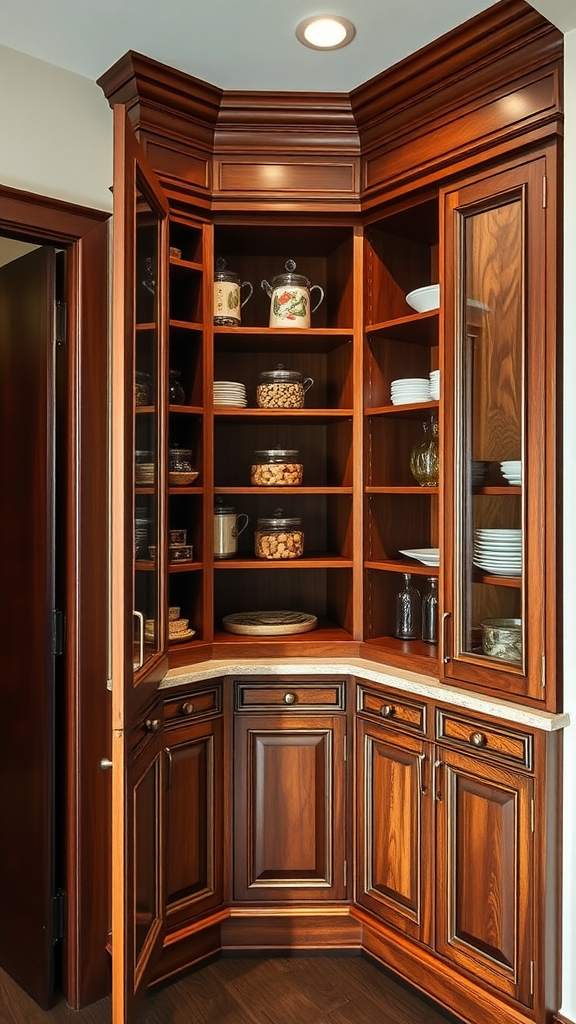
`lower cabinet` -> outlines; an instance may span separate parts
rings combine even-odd
[[[556,940],[550,929],[548,900],[554,897],[554,853],[544,874],[545,853],[554,831],[554,812],[548,813],[546,792],[555,800],[555,761],[556,739],[427,703],[407,702],[403,695],[357,685],[357,902],[383,924],[429,947],[441,973],[443,964],[450,964],[464,979],[468,978],[514,1005],[544,1020],[546,990],[555,971],[553,960]],[[436,990],[430,988],[430,970],[426,990],[437,997],[449,992],[447,974]],[[405,944],[406,964],[419,954]],[[401,953],[394,966],[403,966]],[[546,936],[552,940],[546,953]],[[553,884],[545,896],[547,881]],[[391,942],[389,933],[382,948]]]
[[[166,914],[168,934],[184,927],[224,902],[223,860],[224,856],[224,762],[222,696],[222,682],[188,692],[185,697],[170,698],[165,704],[166,801]]]
[[[337,901],[346,899],[346,832],[345,767],[346,749],[345,684],[341,681],[314,685],[291,682],[235,683],[236,705],[234,738],[234,900],[268,902]]]
[[[361,680],[316,678],[228,679],[200,684],[165,700],[166,834],[165,863],[167,936],[158,979],[225,949],[336,946],[364,949],[471,1024],[543,1024],[559,1006],[558,960],[559,954],[558,883],[560,836],[558,797],[561,733],[548,733]],[[355,745],[347,742],[355,696]],[[346,773],[355,764],[355,782]]]

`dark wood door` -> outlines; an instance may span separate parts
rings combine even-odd
[[[43,1008],[51,1005],[53,991],[53,932],[52,919],[55,882],[54,851],[54,676],[53,636],[55,601],[55,313],[56,251],[44,246],[0,268],[0,463],[2,467],[2,496],[0,502],[0,535],[3,540],[2,565],[2,631],[3,669],[0,687],[0,718],[4,730],[0,750],[0,814],[3,836],[0,846],[0,964]]]
[[[223,722],[221,718],[182,724],[168,736],[165,747],[168,760],[166,822],[166,903],[168,932],[174,931],[223,901],[223,863],[224,841],[223,788]]]
[[[436,949],[460,970],[471,973],[485,983],[527,1006],[532,1006],[534,959],[532,876],[533,872],[533,779],[519,773],[439,748],[437,757],[434,789],[437,809],[437,908]]]
[[[430,748],[421,738],[400,734],[363,720],[357,720],[357,808],[358,866],[357,901],[385,921],[409,935],[428,944],[432,941],[433,865],[433,851],[431,839]]]
[[[167,203],[156,178],[136,140],[123,106],[114,108],[114,219],[113,340],[111,364],[112,417],[111,432],[111,624],[112,724],[112,1024],[131,1024],[162,948],[165,929],[164,914],[162,704],[156,693],[167,668],[165,482],[166,357]],[[135,486],[136,449],[144,449],[152,471],[147,487]],[[135,391],[136,373],[145,370],[151,380],[148,405],[136,408]],[[148,561],[148,544],[158,546],[155,563]]]
[[[346,720],[344,716],[238,715],[235,722],[234,899],[289,901],[341,900],[346,898],[345,759]]]

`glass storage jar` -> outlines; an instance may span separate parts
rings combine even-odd
[[[183,405],[185,402],[185,392],[181,382],[181,375],[180,371],[174,370],[169,370],[169,403],[175,405]]]
[[[190,472],[193,468],[193,451],[188,449],[184,449],[174,446],[169,451],[169,470],[177,472]]]
[[[303,475],[303,464],[298,461],[298,451],[287,449],[269,449],[254,451],[254,459],[251,469],[251,484],[258,486],[297,486],[302,483]]]
[[[152,384],[152,379],[150,374],[136,370],[135,377],[135,402],[136,406],[145,406],[150,404],[150,400]]]
[[[262,372],[259,377],[260,382],[256,390],[257,407],[262,408],[274,408],[291,409],[304,407],[304,396],[314,382],[310,377],[303,379],[299,372],[286,369],[282,364],[278,364],[277,368]]]
[[[404,580],[404,588],[397,594],[396,603],[396,637],[404,640],[421,639],[421,596],[419,591],[413,586],[411,574],[403,574]]]
[[[282,518],[282,509],[276,509],[273,516],[269,518],[258,518],[257,523],[257,528],[255,532],[255,554],[257,558],[272,560],[283,560],[294,559],[302,556],[304,548],[304,534],[301,527],[301,518]]]

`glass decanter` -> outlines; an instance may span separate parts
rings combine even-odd
[[[404,575],[404,588],[397,594],[396,603],[396,637],[404,640],[421,639],[421,596],[419,591],[412,585],[410,573]]]
[[[436,644],[438,641],[438,581],[436,577],[427,577],[428,589],[422,599],[422,640],[429,643]]]
[[[420,486],[433,487],[438,485],[439,467],[438,440],[438,424],[436,418],[432,417],[430,421],[422,423],[424,438],[413,447],[410,457],[410,468],[413,476]]]

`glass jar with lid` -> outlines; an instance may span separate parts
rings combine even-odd
[[[177,472],[190,472],[193,468],[193,451],[189,449],[182,449],[175,445],[169,450],[169,470]]]
[[[185,393],[184,388],[181,382],[181,372],[170,368],[169,375],[169,402],[173,405],[183,405],[185,402]]]
[[[255,450],[251,470],[251,484],[258,486],[297,486],[302,483],[303,475],[303,464],[298,461],[299,450],[287,449],[263,449],[265,450]]]
[[[286,369],[282,364],[278,364],[277,368],[261,372],[256,392],[257,407],[262,408],[272,408],[291,409],[304,407],[304,396],[314,382],[310,377],[302,378],[302,374],[296,371]]]
[[[304,534],[301,527],[301,518],[295,517],[286,518],[282,516],[282,509],[278,508],[274,512],[273,516],[268,518],[258,518],[255,534],[255,554],[257,558],[272,560],[285,560],[294,559],[302,556],[304,549]]]

